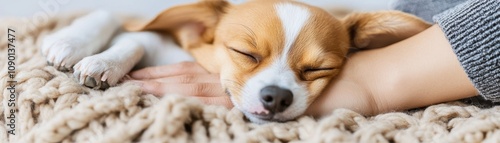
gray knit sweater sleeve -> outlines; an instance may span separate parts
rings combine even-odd
[[[500,0],[471,0],[467,1],[463,0],[399,0],[394,3],[393,8],[405,12],[413,14],[422,18],[431,23],[431,17],[439,25],[445,34],[464,70],[467,74],[469,78],[479,92],[485,99],[496,102],[500,102],[500,10]],[[484,105],[485,102],[477,98],[472,98],[464,101],[477,105]]]
[[[433,17],[434,21],[441,27],[459,60],[463,68],[474,85],[481,95],[486,99],[495,102],[500,102],[500,0],[470,0]]]
[[[396,0],[398,1],[394,1],[393,6],[392,4],[393,9],[398,10],[415,15],[427,21],[428,22],[433,22],[432,19],[433,16],[443,12],[444,11],[453,7],[466,1],[467,0]]]

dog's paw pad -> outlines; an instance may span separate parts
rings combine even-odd
[[[97,87],[98,84],[97,84],[96,80],[92,77],[86,77],[84,82],[83,82],[85,86],[90,87]]]

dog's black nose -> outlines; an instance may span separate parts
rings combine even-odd
[[[265,109],[269,110],[272,113],[277,113],[282,112],[293,103],[293,94],[290,90],[281,88],[277,86],[267,86],[263,88],[262,88],[260,92],[260,100],[263,104]]]

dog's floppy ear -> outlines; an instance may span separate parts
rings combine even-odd
[[[347,16],[342,19],[343,23],[347,28],[349,32],[351,40],[351,46],[358,48],[377,48],[386,46],[402,40],[412,36],[426,29],[432,25],[425,22],[419,18],[415,16],[401,12],[397,11],[380,11],[382,12],[360,13],[354,13]]]
[[[213,42],[215,28],[227,7],[231,6],[228,2],[221,0],[205,0],[197,3],[178,6],[165,10],[156,16],[154,19],[144,23],[127,23],[124,28],[129,31],[149,31],[166,32],[172,34],[177,42],[184,48],[196,47],[200,44],[211,43]]]

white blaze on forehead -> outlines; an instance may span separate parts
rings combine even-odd
[[[287,63],[289,52],[301,31],[306,24],[310,16],[310,12],[307,8],[292,4],[293,3],[280,3],[275,6],[276,11],[283,27],[284,35],[284,44],[282,48],[283,50],[279,58],[275,58],[272,64],[249,79],[246,82],[242,90],[241,100],[241,104],[236,103],[234,106],[247,113],[245,113],[253,122],[261,120],[251,116],[250,112],[255,112],[263,106],[260,100],[260,91],[263,87],[274,85],[289,90],[293,93],[294,97],[293,103],[283,112],[275,115],[275,119],[280,120],[287,120],[301,115],[307,109],[307,99],[308,93],[307,89],[297,82],[294,72]]]
[[[303,28],[310,16],[310,14],[309,10],[303,7],[289,3],[282,3],[275,6],[278,16],[284,29],[285,42],[282,57],[282,59],[286,59],[291,48],[296,39],[300,32]]]

